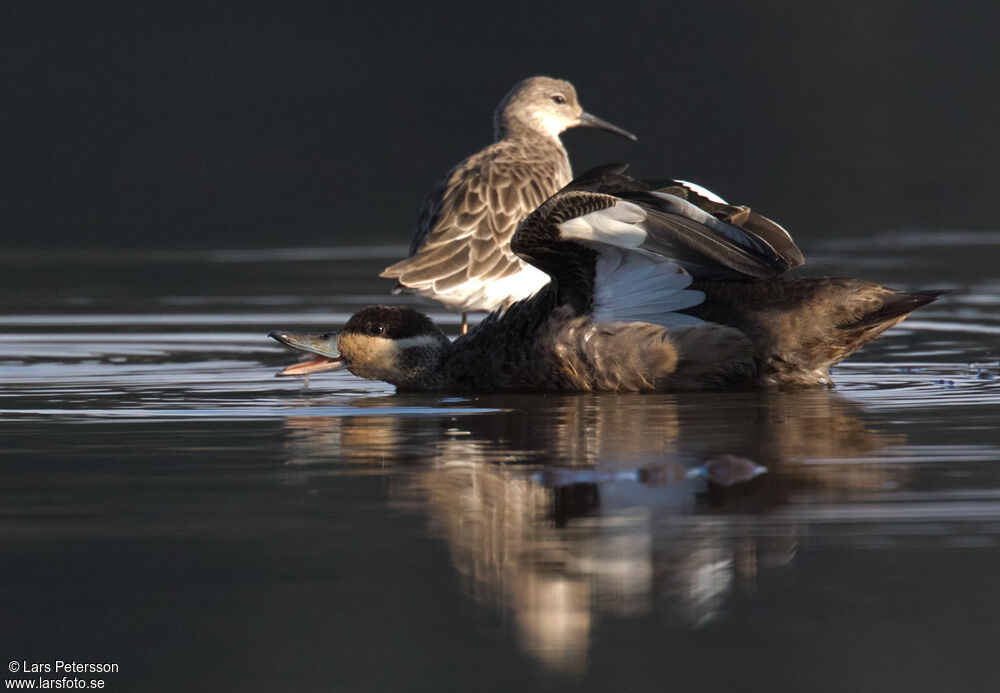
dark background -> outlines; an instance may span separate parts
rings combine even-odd
[[[869,233],[889,228],[994,228],[1000,148],[1000,7],[997,3],[851,2],[829,3],[456,3],[452,5],[363,3],[146,3],[8,2],[0,5],[0,142],[0,224],[4,246],[227,247],[406,242],[429,187],[452,165],[492,140],[492,109],[515,81],[543,73],[573,80],[587,109],[639,134],[638,145],[595,131],[573,131],[564,137],[576,170],[609,160],[628,160],[639,175],[685,177],[776,218],[800,238]]]

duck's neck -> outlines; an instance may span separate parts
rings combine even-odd
[[[492,390],[509,388],[523,378],[523,371],[531,366],[535,353],[535,343],[540,328],[555,306],[555,291],[550,284],[531,297],[515,303],[503,312],[493,312],[467,334],[459,337],[439,351],[440,361],[436,370],[428,370],[420,383],[413,383],[410,389],[455,390]]]

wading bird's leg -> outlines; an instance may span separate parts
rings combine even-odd
[[[462,311],[461,315],[462,319],[461,326],[461,334],[464,335],[468,333],[467,313]]]

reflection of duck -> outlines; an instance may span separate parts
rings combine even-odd
[[[812,458],[868,456],[899,440],[868,426],[859,407],[827,390],[786,393],[556,396],[527,394],[479,396],[475,406],[493,410],[487,415],[448,416],[448,406],[463,407],[465,402],[442,402],[440,417],[405,418],[395,415],[413,405],[427,406],[426,395],[405,394],[365,399],[357,403],[371,414],[341,418],[306,417],[289,419],[289,458],[302,462],[346,461],[364,473],[384,471],[387,461],[401,464],[388,468],[390,496],[396,510],[425,517],[430,532],[446,542],[452,564],[469,599],[503,615],[521,647],[552,671],[582,671],[600,620],[657,613],[686,628],[720,619],[732,594],[753,591],[759,580],[778,579],[808,531],[799,515],[784,516],[781,511],[797,493],[822,502],[853,490],[879,488],[902,473],[898,468],[876,468],[863,475],[844,474],[844,465],[815,465]],[[734,491],[719,490],[707,498],[697,480],[643,480],[569,484],[551,488],[532,480],[536,469],[598,470],[608,477],[656,464],[689,467],[725,452],[755,458],[772,473]],[[747,508],[767,510],[759,523],[745,512]]]
[[[305,374],[345,366],[356,375],[414,390],[536,390],[635,391],[830,384],[828,368],[938,296],[940,292],[901,292],[860,280],[841,278],[781,278],[776,276],[801,262],[801,254],[783,228],[747,210],[710,213],[684,200],[673,186],[666,192],[620,174],[621,167],[604,167],[581,176],[534,211],[520,226],[510,246],[520,256],[549,275],[553,281],[537,294],[487,318],[468,334],[451,343],[429,318],[411,309],[373,305],[352,316],[339,336],[271,332],[271,336],[287,345],[318,354],[319,358],[285,369],[284,375]]]

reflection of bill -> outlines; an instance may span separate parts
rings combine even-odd
[[[595,621],[608,616],[640,616],[659,611],[680,625],[695,627],[715,619],[732,590],[754,590],[760,568],[787,564],[795,555],[799,532],[796,520],[762,525],[741,510],[777,509],[803,488],[822,495],[881,485],[891,472],[863,464],[864,473],[845,473],[844,466],[806,463],[819,458],[863,456],[883,448],[892,439],[866,426],[857,408],[830,392],[718,396],[595,396],[478,398],[475,405],[499,410],[489,415],[421,418],[378,415],[380,410],[406,408],[406,395],[367,399],[355,405],[371,408],[373,414],[340,418],[305,417],[289,418],[289,461],[301,463],[330,461],[333,457],[367,471],[388,464],[407,471],[390,476],[395,506],[427,516],[432,531],[445,540],[465,591],[476,603],[510,615],[521,647],[554,671],[570,672],[583,670]],[[759,478],[762,464],[770,472]]]

